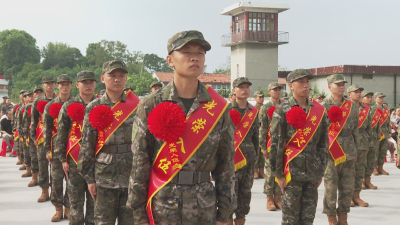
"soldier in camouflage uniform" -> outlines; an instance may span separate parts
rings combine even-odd
[[[67,113],[67,110],[70,105],[74,103],[80,103],[86,107],[90,102],[96,99],[94,92],[96,85],[95,73],[86,70],[78,73],[77,76],[77,86],[79,90],[79,94],[74,98],[65,103],[61,109],[57,123],[58,125],[56,144],[53,157],[58,159],[62,164],[62,166],[67,178],[68,194],[70,201],[70,208],[69,225],[78,225],[82,224],[90,225],[94,225],[94,201],[89,192],[86,181],[84,179],[77,171],[77,163],[69,154],[67,158],[67,148],[68,140],[73,122]],[[84,216],[85,195],[86,193],[86,216]]]
[[[380,138],[379,144],[376,157],[377,157],[377,161],[375,171],[372,173],[375,175],[389,175],[389,173],[384,170],[383,167],[387,153],[388,147],[388,140],[391,136],[390,137],[391,132],[390,125],[390,114],[389,116],[384,123],[380,127],[380,129],[384,136],[384,138]],[[387,106],[383,106],[385,95],[381,92],[375,92],[374,97],[376,105],[373,106],[374,109],[378,109],[382,110],[383,114]],[[382,118],[385,115],[381,115]]]
[[[255,164],[254,175],[254,179],[263,178],[264,180],[265,176],[264,169],[265,163],[265,159],[262,153],[261,155],[261,149],[258,149],[259,155],[258,153],[257,159]],[[263,91],[256,91],[254,95],[256,102],[255,109],[256,107],[259,111],[263,105],[264,99],[264,95]],[[261,117],[259,113],[259,121],[261,121]]]
[[[26,170],[25,159],[25,148],[26,146],[24,141],[23,140],[22,120],[23,112],[26,105],[25,100],[25,91],[23,95],[24,101],[24,103],[20,105],[20,106],[18,109],[18,113],[16,113],[16,129],[18,130],[19,136],[18,140],[14,141],[17,142],[18,142],[18,147],[19,151],[18,154],[20,157],[22,161],[22,166],[18,169],[21,170]],[[26,175],[24,172],[24,177],[26,177]]]
[[[357,160],[355,166],[355,187],[352,201],[351,206],[357,205],[363,207],[367,207],[369,204],[365,202],[360,198],[360,194],[362,187],[363,180],[365,176],[365,172],[367,161],[367,152],[370,147],[374,147],[375,141],[372,137],[372,128],[371,126],[372,122],[371,115],[368,113],[366,118],[359,129],[360,143],[357,147]],[[351,85],[347,90],[349,97],[359,110],[361,112],[365,113],[366,109],[365,105],[360,103],[362,95],[363,88],[358,85]],[[364,116],[359,115],[359,120],[362,121]]]
[[[270,131],[271,137],[271,149],[269,153],[269,160],[273,176],[276,176],[283,196],[282,203],[282,224],[313,224],[315,216],[318,197],[318,193],[317,189],[322,180],[326,164],[326,159],[328,152],[328,135],[327,131],[328,125],[324,115],[313,136],[301,152],[296,157],[291,160],[289,164],[291,179],[287,184],[284,172],[285,162],[284,163],[285,147],[285,143],[289,141],[298,130],[287,123],[286,114],[292,107],[300,107],[307,113],[315,106],[309,99],[309,88],[310,84],[309,80],[313,78],[305,69],[297,69],[288,74],[287,79],[289,86],[293,93],[293,97],[289,98],[289,100],[282,103],[276,109],[272,118]]]
[[[104,89],[100,90],[98,99],[99,98],[102,97],[105,93],[106,91],[107,90]]]
[[[160,89],[163,87],[162,83],[159,81],[153,81],[150,85],[150,93],[151,93]]]
[[[25,90],[21,90],[19,95],[20,99],[20,103],[13,108],[12,113],[12,124],[13,132],[16,132],[18,124],[17,110],[18,112],[19,110],[19,109],[24,103],[23,92],[24,94]],[[21,155],[19,145],[19,140],[15,139],[14,140],[13,152],[17,152],[18,158],[16,165],[21,165],[23,162],[22,158],[21,160]]]
[[[367,157],[366,155],[367,160],[366,165],[364,178],[364,182],[362,184],[362,188],[365,189],[377,189],[377,186],[373,185],[371,182],[371,176],[373,172],[376,165],[376,161],[377,149],[379,145],[379,141],[381,133],[380,132],[380,128],[379,123],[372,128],[370,139],[371,143],[367,151]],[[366,91],[362,92],[362,103],[366,104],[370,109],[369,116],[370,114],[371,120],[374,115],[377,109],[372,107],[374,93],[372,92],[364,92]],[[372,126],[372,120],[371,122],[371,128]]]
[[[62,165],[58,157],[52,157],[53,152],[54,152],[52,148],[56,146],[56,142],[57,136],[52,137],[52,133],[54,125],[54,118],[50,114],[49,110],[52,104],[57,103],[63,104],[70,100],[70,93],[72,86],[72,80],[70,76],[66,74],[63,74],[57,77],[57,87],[60,93],[57,97],[49,102],[45,107],[43,115],[43,123],[44,131],[43,135],[44,139],[44,143],[43,146],[46,152],[46,157],[51,164],[51,176],[52,180],[51,185],[52,185],[51,194],[51,202],[55,207],[56,213],[51,219],[52,222],[56,222],[60,221],[63,217],[63,205],[64,207],[64,218],[68,218],[70,213],[70,206],[68,194],[68,184],[66,187],[65,194],[63,194],[63,181],[65,176]]]
[[[7,104],[6,103],[6,100],[9,99],[8,96],[3,96],[2,99],[3,97],[3,101],[4,102],[0,103],[0,109],[1,113],[0,111],[1,115],[0,115],[2,118],[3,114],[3,113],[1,109],[2,109],[3,105]]]
[[[232,103],[234,99],[235,101],[236,98],[235,93],[233,92],[232,91],[229,95],[229,102]]]
[[[35,99],[36,99],[43,96],[44,94],[43,88],[41,87],[35,87],[33,90],[34,96],[33,94],[34,98]]]
[[[26,171],[25,173],[20,176],[22,177],[30,177],[32,176],[31,165],[31,158],[29,149],[29,145],[27,145],[27,141],[28,131],[27,126],[29,129],[29,125],[26,126],[26,120],[28,116],[29,118],[28,111],[29,109],[30,111],[31,104],[33,100],[33,92],[31,91],[26,91],[23,96],[24,96],[24,106],[21,110],[21,113],[19,113],[19,119],[20,123],[19,126],[20,130],[19,135],[22,139],[23,141],[19,143],[23,146],[24,164],[26,167]]]
[[[323,94],[315,94],[313,97],[313,99],[319,103],[322,103],[324,101],[325,97]]]
[[[263,154],[262,154],[265,159],[265,165],[266,174],[264,184],[264,189],[263,193],[267,195],[267,210],[275,212],[276,208],[282,209],[281,200],[282,193],[279,186],[275,181],[275,178],[272,174],[271,167],[268,159],[267,142],[267,137],[270,124],[271,124],[272,118],[269,118],[268,113],[269,109],[274,106],[277,107],[283,102],[280,98],[283,87],[276,82],[269,84],[268,89],[268,93],[270,94],[271,98],[269,102],[262,106],[259,113],[260,127],[259,133],[260,137],[259,136],[260,147]]]
[[[181,172],[176,175],[178,178],[180,173],[203,175],[209,179],[210,171],[215,181],[215,188],[212,182],[204,180],[199,182],[191,180],[189,185],[180,183],[180,179],[174,179],[157,192],[152,199],[153,215],[156,224],[167,225],[198,224],[214,224],[221,225],[226,223],[232,209],[234,190],[233,191],[234,167],[233,156],[234,152],[233,133],[235,129],[230,117],[229,111],[225,110],[214,128],[205,139],[203,143],[182,168]],[[165,87],[153,94],[147,96],[139,103],[132,133],[134,160],[129,186],[129,196],[127,205],[134,210],[134,224],[147,225],[149,220],[145,209],[146,205],[150,175],[155,157],[163,142],[155,138],[149,131],[147,123],[147,118],[152,109],[163,102],[173,102],[180,106],[187,117],[200,107],[200,102],[208,102],[212,100],[203,84],[197,81],[197,77],[202,73],[206,53],[211,47],[199,31],[189,31],[175,34],[168,42],[168,51],[167,62],[175,69],[174,79]],[[191,86],[186,89],[180,90],[178,84],[188,77],[180,74],[191,74]],[[199,67],[190,68],[186,62],[191,62]],[[184,96],[179,96],[178,93],[187,92],[193,92]],[[176,57],[183,57],[186,63],[179,61]],[[183,49],[191,54],[182,54]]]
[[[355,173],[355,162],[357,155],[357,146],[360,146],[360,140],[358,128],[358,108],[353,104],[347,120],[337,138],[337,140],[346,155],[346,161],[335,166],[335,162],[331,156],[328,156],[327,167],[324,176],[325,194],[323,203],[324,203],[323,213],[328,215],[329,224],[337,224],[337,215],[340,224],[347,224],[347,215],[350,211],[350,206],[354,191]],[[333,105],[340,107],[345,100],[344,95],[346,81],[343,75],[335,74],[327,78],[329,88],[331,92],[331,97],[325,100],[322,104],[328,111]],[[339,197],[337,197],[337,192],[339,192]],[[338,207],[335,206],[338,202]]]
[[[44,202],[50,200],[49,193],[49,162],[46,157],[46,150],[43,143],[38,143],[36,130],[41,116],[37,109],[37,105],[39,101],[44,101],[49,102],[57,97],[54,93],[55,85],[55,80],[52,76],[47,76],[42,78],[42,85],[45,90],[45,94],[43,96],[39,97],[32,102],[31,113],[31,119],[30,138],[34,143],[37,150],[38,161],[39,171],[39,178],[38,183],[42,191],[41,195],[38,199],[38,202]]]
[[[128,189],[129,177],[132,166],[132,152],[130,148],[132,141],[131,141],[133,118],[135,113],[132,113],[111,136],[105,143],[101,150],[96,154],[96,146],[98,139],[98,130],[93,127],[89,121],[89,115],[92,109],[100,105],[104,105],[111,108],[119,101],[126,102],[126,95],[123,88],[127,80],[127,70],[124,62],[117,60],[105,62],[102,69],[103,73],[101,80],[106,86],[106,94],[88,104],[86,108],[82,134],[82,141],[77,170],[81,174],[88,184],[88,188],[95,202],[94,209],[94,218],[95,224],[114,224],[117,219],[119,224],[129,225],[133,223],[133,210],[126,207],[126,203],[128,195]],[[114,84],[120,84],[117,88]]]

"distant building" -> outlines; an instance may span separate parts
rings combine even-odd
[[[8,82],[5,78],[4,75],[0,75],[0,99],[2,102],[2,97],[5,96],[9,95],[8,94]]]

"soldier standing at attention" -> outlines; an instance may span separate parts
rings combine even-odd
[[[25,98],[26,100],[26,98],[25,94],[26,90],[23,94],[24,103],[19,107],[17,112],[16,117],[17,122],[16,126],[19,134],[18,135],[18,139],[15,141],[18,142],[19,151],[18,155],[20,156],[22,161],[22,166],[18,169],[21,170],[26,170],[25,159],[25,148],[26,146],[23,137],[22,120],[23,112],[25,111],[24,109],[26,105]],[[20,176],[22,177],[27,177],[27,174],[25,173]]]
[[[385,96],[382,92],[376,92],[374,95],[375,103],[377,104],[372,108],[382,110],[379,126],[380,124],[380,134],[381,132],[379,143],[377,154],[377,164],[373,173],[375,175],[389,175],[389,173],[383,169],[383,164],[384,164],[387,153],[388,147],[388,140],[391,136],[390,137],[391,132],[390,125],[390,111],[387,106],[383,105]]]
[[[128,90],[125,94],[124,89],[127,79],[127,70],[124,62],[116,60],[103,63],[101,82],[105,84],[106,88],[106,92],[102,97],[95,100],[88,104],[85,111],[82,134],[82,139],[81,148],[79,154],[77,171],[81,174],[88,184],[88,188],[92,197],[95,201],[94,206],[94,220],[95,224],[115,224],[117,219],[118,224],[130,225],[133,224],[133,210],[126,207],[126,203],[128,196],[128,190],[129,176],[132,169],[132,158],[131,143],[133,119],[137,105],[139,100],[132,91]]]
[[[275,176],[283,195],[282,204],[282,224],[287,225],[307,224],[308,225],[313,224],[315,216],[318,198],[318,188],[321,183],[326,164],[326,157],[328,153],[328,140],[326,115],[325,108],[315,101],[309,100],[309,94],[310,80],[314,77],[303,69],[297,69],[288,74],[287,81],[292,92],[293,96],[276,108],[273,114],[270,131],[271,137],[271,149],[269,153],[269,159],[273,175]]]
[[[43,96],[44,94],[44,92],[42,88],[40,87],[35,87],[33,90],[33,96],[35,100],[38,98]]]
[[[3,111],[1,109],[2,109],[3,105],[6,105],[6,100],[9,99],[8,96],[3,96],[2,99],[3,97],[3,102],[0,103],[0,112],[1,111],[0,114],[1,114],[0,117],[0,119],[3,115]]]
[[[18,118],[17,116],[19,112],[20,108],[24,103],[24,99],[23,94],[25,91],[26,90],[21,90],[19,95],[20,99],[20,103],[13,108],[12,115],[12,126],[14,133],[14,142],[13,151],[16,151],[18,156],[18,160],[16,164],[17,165],[21,165],[23,162],[22,158],[21,160],[21,155],[19,145],[19,136],[17,127],[18,125]]]
[[[168,225],[199,224],[213,224],[222,225],[227,222],[232,205],[234,192],[232,184],[234,173],[234,143],[233,138],[234,128],[227,108],[228,104],[218,93],[208,86],[204,86],[198,79],[203,70],[206,52],[210,50],[211,46],[204,38],[202,32],[192,30],[177,33],[168,40],[167,46],[168,52],[167,61],[170,67],[174,68],[174,79],[166,86],[154,94],[146,96],[139,104],[133,127],[132,138],[133,164],[129,186],[129,195],[127,206],[134,210],[134,223],[141,225],[155,224]],[[171,123],[162,123],[162,116],[164,112],[171,116]],[[210,171],[215,181],[215,188],[210,179]],[[158,126],[165,132],[158,132],[153,126]]]
[[[38,198],[38,202],[44,202],[50,200],[49,191],[49,162],[46,157],[46,150],[43,143],[44,140],[43,135],[44,132],[43,127],[43,122],[42,113],[43,115],[45,105],[53,99],[54,99],[58,96],[54,93],[55,85],[55,80],[52,76],[47,76],[42,78],[42,86],[45,91],[44,95],[35,99],[32,104],[31,111],[31,119],[30,138],[34,143],[37,150],[39,170],[39,178],[38,182],[40,187],[42,190],[41,196]],[[40,113],[38,110],[38,104],[40,109]]]
[[[151,83],[150,86],[150,93],[151,93],[158,90],[162,88],[162,83],[158,81],[155,81]]]
[[[358,85],[353,85],[348,87],[347,91],[351,101],[352,101],[359,110],[359,120],[358,124],[360,141],[360,145],[357,146],[357,160],[355,166],[355,187],[352,201],[351,206],[357,205],[363,207],[367,207],[369,204],[363,201],[360,197],[360,193],[362,189],[362,185],[365,174],[365,170],[367,165],[367,152],[369,147],[375,145],[375,140],[372,135],[372,130],[371,125],[372,121],[370,113],[370,109],[367,105],[360,102],[362,94],[363,88]]]
[[[76,86],[79,90],[79,94],[74,98],[65,103],[61,109],[60,112],[57,123],[58,124],[57,133],[56,146],[54,150],[54,158],[58,158],[61,163],[67,179],[68,193],[70,201],[70,209],[69,224],[74,225],[94,225],[94,201],[89,192],[86,181],[84,179],[77,171],[77,165],[81,142],[81,135],[83,123],[85,107],[92,101],[96,99],[94,92],[96,85],[95,73],[85,70],[78,73]],[[85,200],[85,193],[86,195],[86,208],[84,211]],[[86,218],[83,214],[86,211]]]
[[[259,132],[260,138],[259,136],[260,147],[262,152],[265,159],[265,167],[266,173],[264,185],[264,191],[263,193],[267,195],[267,210],[275,212],[276,208],[282,209],[281,200],[282,193],[279,185],[275,181],[275,176],[272,175],[271,167],[269,161],[269,153],[271,146],[271,141],[269,132],[272,119],[273,111],[284,101],[280,100],[282,88],[283,88],[280,84],[276,83],[271,83],[268,87],[268,92],[271,97],[270,101],[261,107],[259,114],[261,124]]]
[[[321,94],[315,94],[313,97],[314,100],[321,104],[323,102],[325,98],[325,96]]]
[[[98,97],[99,98],[100,98],[104,95],[106,90],[105,89],[101,89],[103,90],[100,90]]]
[[[23,177],[30,177],[32,176],[31,165],[31,156],[30,154],[28,140],[29,142],[28,135],[28,131],[29,125],[25,124],[29,121],[26,120],[29,115],[27,110],[30,110],[31,104],[33,101],[33,92],[31,91],[26,91],[24,94],[24,106],[20,114],[20,123],[19,128],[20,126],[20,132],[19,136],[21,137],[22,141],[22,146],[24,158],[24,164],[26,167],[26,172],[20,176]]]
[[[259,148],[258,150],[258,154],[257,159],[255,164],[254,175],[254,179],[262,178],[263,180],[265,177],[264,169],[265,163],[265,159]],[[261,91],[256,91],[254,97],[256,101],[255,109],[260,110],[263,105],[264,101],[264,93]],[[261,121],[261,115],[259,112],[258,119],[259,117],[259,121]]]
[[[70,93],[72,86],[72,80],[70,76],[66,74],[63,74],[57,77],[57,87],[59,90],[59,96],[49,102],[45,107],[43,115],[44,139],[44,148],[46,151],[46,157],[51,165],[52,188],[51,191],[51,202],[55,207],[56,213],[51,219],[52,222],[56,222],[60,221],[63,217],[63,205],[65,208],[64,218],[68,218],[70,211],[70,206],[68,194],[68,186],[66,186],[65,195],[63,195],[63,182],[65,175],[60,160],[56,157],[51,157],[54,153],[54,149],[56,145],[57,129],[57,121],[60,109],[62,105],[70,99]]]
[[[343,75],[337,74],[327,76],[328,87],[331,92],[331,97],[327,99],[323,102],[323,106],[327,109],[329,119],[331,124],[328,129],[330,158],[328,155],[327,166],[324,176],[325,193],[323,213],[327,214],[328,218],[329,224],[343,224],[347,224],[347,215],[350,211],[351,200],[354,194],[355,172],[355,161],[357,154],[357,146],[360,146],[360,140],[358,128],[358,110],[355,104],[350,100],[344,99],[345,85],[346,81]]]
[[[232,91],[229,95],[229,102],[232,103],[234,99],[235,101],[236,98],[235,93],[233,92]]]

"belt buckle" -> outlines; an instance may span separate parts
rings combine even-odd
[[[179,174],[179,179],[178,183],[180,184],[187,185],[193,185],[193,173],[190,171],[180,171]]]
[[[117,152],[116,150],[117,153],[122,153],[126,151],[126,146],[124,145],[117,145],[117,150],[116,148]]]

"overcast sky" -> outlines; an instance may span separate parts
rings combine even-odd
[[[125,0],[66,0],[62,1],[50,0],[14,0],[10,1],[2,1],[0,17],[0,30],[9,29],[18,29],[28,31],[37,41],[37,45],[41,48],[49,42],[63,42],[78,48],[85,54],[88,44],[104,40],[118,40],[128,45],[129,50],[156,54],[164,58],[167,54],[166,45],[168,39],[178,31],[194,29],[201,31],[212,46],[212,50],[206,55],[207,71],[211,72],[226,61],[226,57],[230,55],[230,47],[221,47],[221,36],[229,32],[230,17],[220,15],[222,9],[237,2],[233,0]],[[400,65],[398,54],[400,37],[400,1],[391,0],[342,0],[329,1],[317,0],[276,0],[270,2],[281,2],[288,3],[292,9],[279,14],[279,31],[288,31],[290,36],[289,44],[279,46],[279,64],[291,70],[298,68],[310,68],[348,64],[365,65]]]

